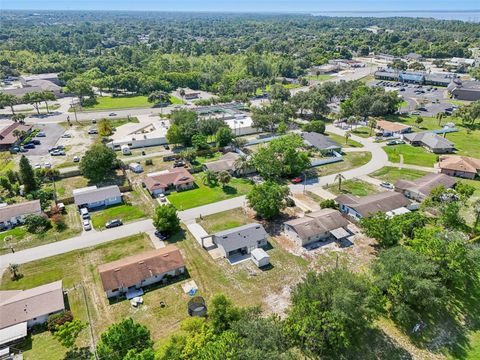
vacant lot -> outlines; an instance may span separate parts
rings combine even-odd
[[[221,185],[208,186],[202,183],[202,173],[194,175],[197,187],[193,189],[179,192],[175,192],[169,195],[168,196],[168,200],[180,210],[183,210],[200,206],[247,194],[254,184],[251,181],[246,179],[232,178],[231,182],[223,188]]]
[[[370,134],[374,135],[374,131],[370,131],[372,130],[368,127],[364,126],[362,126],[355,128],[352,132],[353,134],[361,137],[366,138],[370,137]]]
[[[377,178],[381,180],[393,183],[400,179],[405,180],[415,180],[422,177],[428,173],[426,172],[410,169],[401,169],[394,167],[385,167],[369,175],[374,178]]]
[[[62,198],[71,197],[74,189],[76,189],[92,185],[97,185],[97,187],[100,187],[112,185],[117,185],[119,186],[126,185],[127,179],[123,175],[122,171],[118,170],[115,173],[116,176],[111,178],[102,183],[92,184],[89,183],[88,179],[82,176],[77,176],[61,179],[55,182],[55,186],[58,198]],[[53,184],[48,184],[48,186],[53,186]]]
[[[370,195],[381,192],[379,188],[369,183],[355,179],[344,181],[342,180],[341,189],[339,189],[338,183],[330,185],[325,188],[333,193],[338,195],[343,194],[351,194],[357,196],[365,196]]]
[[[19,227],[6,231],[0,233],[0,242],[1,246],[0,253],[6,253],[10,252],[12,247],[16,251],[66,239],[80,234],[82,230],[82,225],[76,209],[75,205],[70,205],[65,208],[67,208],[67,212],[64,217],[67,227],[63,230],[58,230],[54,228],[39,234],[30,234],[24,226]]]
[[[421,147],[416,147],[406,144],[391,146],[386,146],[382,149],[384,149],[388,156],[388,161],[395,163],[402,163],[402,157],[403,159],[403,163],[428,167],[433,167],[437,160],[438,156],[434,154],[429,152]]]
[[[244,209],[240,208],[236,209],[219,213],[203,217],[201,220],[197,219],[197,222],[210,234],[244,225],[254,221],[245,215]]]
[[[119,97],[106,97],[97,97],[97,101],[96,105],[83,107],[83,109],[90,110],[102,110],[130,108],[137,108],[152,107],[153,103],[149,103],[146,96]],[[170,98],[172,104],[181,104],[184,102],[182,100],[172,96]]]
[[[142,218],[147,217],[143,210],[136,206],[122,204],[120,205],[114,206],[93,212],[91,213],[91,217],[93,226],[97,229],[101,229],[105,228],[106,222],[116,219],[120,219],[125,223]]]

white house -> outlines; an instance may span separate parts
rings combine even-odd
[[[92,186],[73,190],[73,195],[75,204],[80,208],[85,207],[91,209],[105,206],[109,206],[117,204],[122,203],[122,195],[118,186],[116,184],[111,186],[97,188],[97,186]]]
[[[134,163],[130,163],[128,166],[131,171],[135,173],[139,173],[143,172],[143,168],[139,163],[133,162]]]
[[[114,134],[111,136],[112,140],[107,146],[115,150],[131,149],[154,146],[163,145],[168,143],[166,136],[168,130],[170,126],[169,120],[161,119],[162,120],[143,121],[140,123],[129,123],[118,127]]]
[[[31,201],[10,205],[4,204],[0,204],[0,228],[9,228],[24,223],[25,217],[32,214],[41,215],[42,211],[39,200],[33,200]]]
[[[168,277],[179,276],[185,272],[185,266],[184,261],[179,249],[173,245],[165,246],[167,247],[149,251],[98,266],[98,270],[101,278],[104,289],[108,298],[124,295],[129,299],[131,294],[136,295],[138,291],[144,287],[167,280]]]

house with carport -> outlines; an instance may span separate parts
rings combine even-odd
[[[79,208],[84,208],[92,209],[119,204],[123,202],[122,195],[118,186],[117,185],[108,186],[97,188],[97,186],[91,186],[79,189],[73,190],[73,194],[74,202]]]

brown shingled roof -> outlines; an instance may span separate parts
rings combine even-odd
[[[17,138],[12,133],[16,130],[27,132],[33,127],[32,125],[28,125],[19,123],[12,123],[12,124],[3,129],[0,133],[0,144],[3,145],[13,145],[17,140]]]
[[[395,132],[403,130],[412,127],[410,126],[399,123],[382,120],[377,120],[376,124],[377,128],[388,131],[393,132]]]
[[[461,171],[473,173],[476,173],[480,171],[480,159],[473,158],[464,156],[454,155],[445,155],[440,157],[439,167],[442,169]]]
[[[184,261],[179,249],[173,245],[169,245],[163,248],[142,253],[105,264],[99,265],[98,268],[103,285],[105,291],[132,286],[138,284],[142,281],[156,275],[160,275],[170,271],[184,267]]]
[[[196,181],[191,174],[183,167],[176,168],[170,169],[162,173],[157,174],[153,175],[147,175],[143,181],[146,187],[151,191],[159,189],[168,187],[170,185],[175,185],[175,186],[184,184]]]

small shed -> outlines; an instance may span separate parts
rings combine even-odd
[[[266,251],[261,248],[257,248],[251,251],[251,258],[257,267],[262,267],[266,266],[270,264],[270,258]]]
[[[143,172],[143,168],[142,167],[139,163],[134,162],[129,164],[129,168],[132,172],[136,173],[140,173]]]
[[[121,151],[123,155],[129,155],[131,154],[131,150],[129,146],[127,145],[122,145],[121,147]]]

